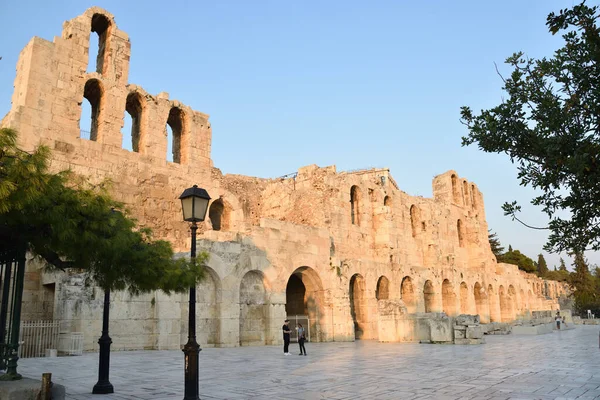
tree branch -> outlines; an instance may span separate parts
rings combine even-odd
[[[537,227],[526,224],[513,214],[512,213],[512,218],[520,223],[525,226],[531,229],[542,230],[550,230],[550,228],[548,227]]]

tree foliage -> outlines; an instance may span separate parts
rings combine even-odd
[[[546,24],[551,34],[563,32],[564,46],[558,49],[551,58],[532,59],[519,52],[506,59],[506,63],[512,67],[512,73],[504,81],[503,89],[507,95],[500,105],[476,114],[468,107],[461,107],[462,122],[468,127],[469,134],[461,139],[463,146],[475,144],[485,152],[507,154],[512,162],[516,164],[521,185],[536,188],[541,194],[533,198],[531,203],[542,208],[549,218],[549,237],[544,249],[548,251],[582,251],[586,249],[600,249],[600,161],[600,31],[597,26],[598,6],[588,7],[585,2],[568,9],[549,14]],[[521,207],[516,202],[503,205],[505,213],[515,218]],[[565,218],[558,213],[564,210],[569,215]]]
[[[547,275],[549,271],[544,257],[541,253],[538,255],[538,259],[536,264],[538,275],[538,276],[543,277]]]
[[[113,200],[108,192],[109,182],[94,186],[68,171],[53,174],[48,171],[49,150],[42,146],[30,154],[17,148],[17,133],[9,129],[0,129],[0,248],[8,249],[24,242],[32,253],[43,258],[50,268],[66,269],[71,268],[83,269],[98,285],[106,289],[122,290],[127,289],[133,293],[144,292],[161,289],[168,293],[173,291],[182,292],[202,279],[203,271],[202,265],[207,259],[207,254],[201,253],[194,263],[183,259],[175,259],[170,243],[152,238],[152,233],[149,229],[137,228],[135,220],[129,217],[122,204]]]
[[[504,253],[504,247],[502,247],[499,239],[496,233],[491,231],[491,230],[492,229],[488,230],[488,238],[490,245],[492,253],[498,258],[500,256]]]
[[[580,314],[584,314],[587,309],[600,310],[600,294],[597,289],[599,285],[597,278],[592,275],[587,264],[587,261],[583,255],[584,254],[577,252],[574,256],[573,266],[575,270],[571,273],[570,282],[575,289],[573,295],[575,299],[575,305],[576,311]]]
[[[532,273],[536,272],[536,267],[534,261],[530,258],[523,254],[518,250],[513,250],[509,244],[509,251],[503,254],[498,258],[498,262],[501,262],[510,264],[517,265],[520,270],[527,272]]]

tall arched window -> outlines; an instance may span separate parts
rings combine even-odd
[[[469,197],[469,187],[467,181],[463,181],[463,200],[465,205],[468,205],[469,203],[470,198]]]
[[[473,208],[476,208],[477,206],[476,194],[476,190],[474,185],[471,185],[471,194],[470,192],[471,198],[471,204]]]
[[[209,209],[209,217],[212,224],[213,230],[218,231],[222,230],[222,226],[225,221],[223,220],[224,208],[223,200],[219,199],[214,201],[211,205]]]
[[[351,187],[350,195],[351,199],[350,198],[351,204],[351,223],[355,225],[360,225],[360,190],[356,185]]]
[[[419,208],[415,205],[412,205],[410,209],[411,226],[412,230],[412,236],[415,237],[418,235],[420,222],[420,212]]]
[[[110,27],[111,25],[109,20],[105,15],[99,14],[93,14],[91,21],[91,32],[97,34],[97,40],[92,40],[92,34],[90,34],[90,47],[88,51],[89,56],[88,61],[88,72],[92,72],[94,71],[100,74],[104,73],[106,64],[105,60],[107,55],[108,39],[110,32]],[[98,51],[94,65],[93,61],[92,63],[93,45],[97,43]]]
[[[177,163],[181,163],[182,161],[181,143],[185,125],[184,122],[184,113],[179,107],[172,107],[167,120],[167,133],[168,141],[167,160]],[[169,153],[169,147],[171,151]]]
[[[89,107],[87,110],[82,106],[82,114],[80,118],[80,132],[81,130],[80,138],[88,138],[93,141],[98,141],[98,133],[100,122],[102,102],[103,90],[101,83],[96,79],[92,79],[87,81],[84,87],[84,99],[89,102]],[[91,120],[89,125],[86,126],[86,118]],[[89,111],[90,115],[84,115]]]
[[[135,152],[139,152],[140,139],[141,133],[141,122],[143,109],[142,104],[142,99],[139,93],[133,92],[128,95],[126,102],[126,110],[127,114],[131,117],[131,140],[132,150]]]
[[[460,192],[460,188],[458,184],[458,179],[456,175],[452,173],[451,178],[452,194],[453,198],[453,202],[457,204],[461,204],[460,197],[461,197]]]
[[[460,247],[464,247],[465,238],[464,235],[464,227],[462,222],[459,218],[457,221],[457,229],[459,244]]]

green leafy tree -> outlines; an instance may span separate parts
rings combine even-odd
[[[600,310],[600,299],[599,294],[597,291],[596,282],[590,271],[585,258],[582,253],[578,252],[575,254],[573,263],[574,271],[571,275],[571,283],[575,290],[573,294],[575,299],[575,306],[578,313],[583,314],[587,309]]]
[[[506,97],[500,105],[476,114],[468,107],[461,107],[461,117],[469,132],[462,140],[463,146],[475,144],[485,152],[506,154],[517,167],[521,185],[534,187],[540,194],[532,199],[531,203],[542,208],[549,218],[549,225],[538,229],[549,229],[550,233],[544,249],[548,251],[582,251],[588,249],[600,249],[600,161],[600,31],[597,26],[598,6],[590,7],[582,3],[557,13],[549,13],[546,24],[551,34],[563,32],[564,45],[548,58],[532,59],[519,52],[505,59],[512,69],[510,76],[503,78]],[[503,204],[504,213],[521,222],[516,215],[522,208],[515,202]],[[561,217],[563,209],[568,212],[569,217]]]
[[[504,251],[504,247],[502,247],[499,239],[496,233],[491,231],[492,230],[488,230],[488,238],[491,248],[491,250],[493,253],[497,258],[502,255]]]
[[[536,263],[538,274],[541,277],[545,277],[548,273],[549,272],[546,261],[542,254],[539,254],[538,257],[537,263]]]
[[[530,258],[523,254],[518,250],[513,250],[511,245],[509,247],[509,251],[503,254],[498,261],[501,262],[516,265],[518,266],[518,268],[526,272],[532,273],[536,272],[536,267],[534,261]]]
[[[561,257],[559,261],[559,271],[567,271],[566,265],[564,259]]]
[[[91,279],[104,289],[121,290],[126,289],[135,294],[160,289],[168,293],[173,291],[182,292],[202,279],[203,265],[209,255],[201,253],[194,263],[183,259],[175,259],[170,243],[152,238],[150,229],[138,228],[134,219],[129,217],[122,204],[113,200],[108,193],[108,183],[93,186],[67,170],[53,175],[48,170],[49,150],[42,146],[30,154],[17,148],[17,133],[9,129],[0,129],[0,249],[9,249],[20,243],[26,244],[29,251],[45,260],[50,268],[61,269],[76,268],[84,270]]]

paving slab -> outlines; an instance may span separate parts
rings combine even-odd
[[[600,356],[598,326],[580,326],[572,330],[555,332],[545,335],[503,335],[486,337],[487,344],[475,346],[393,343],[379,343],[374,341],[307,343],[308,356],[284,356],[279,346],[224,348],[206,348],[200,354],[200,398],[205,399],[499,399],[557,399],[572,398],[587,399],[600,398]],[[97,380],[98,353],[87,353],[82,356],[20,360],[19,373],[38,380],[43,372],[51,372],[53,381],[66,387],[66,399],[169,400],[183,398],[183,353],[179,351],[132,351],[111,353],[111,381],[116,391],[111,395],[92,395],[91,390]]]

